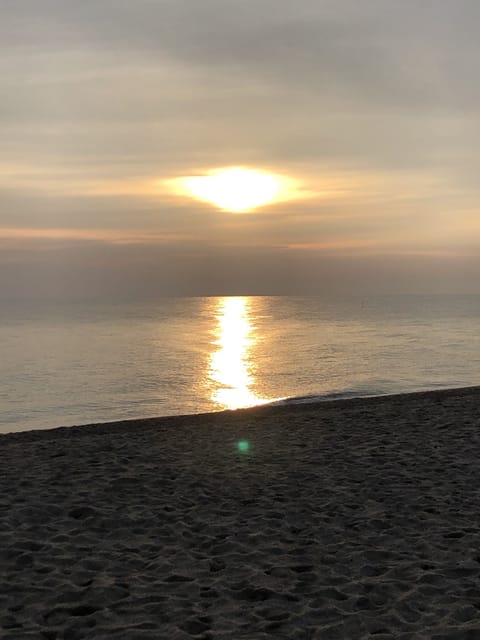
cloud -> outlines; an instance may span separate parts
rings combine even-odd
[[[477,293],[480,273],[478,256],[418,255],[411,253],[406,256],[370,255],[353,256],[281,248],[235,247],[206,249],[189,245],[170,247],[84,243],[58,247],[54,251],[48,242],[34,250],[29,246],[24,254],[17,249],[10,251],[3,247],[0,256],[0,292],[3,301],[26,299],[30,300],[97,301],[107,302],[156,300],[164,295],[274,295],[278,294],[365,295],[376,293]]]
[[[480,6],[472,0],[428,0],[424,1],[366,0],[360,4],[351,0],[333,1],[303,0],[295,5],[285,0],[187,0],[138,1],[134,4],[116,0],[78,3],[70,0],[34,2],[27,0],[21,3],[8,3],[4,21],[3,46],[12,51],[68,55],[80,51],[99,61],[98,71],[118,69],[120,64],[129,61],[130,68],[157,69],[177,63],[188,69],[213,71],[212,78],[232,73],[240,86],[256,79],[265,84],[279,84],[290,92],[294,87],[323,100],[362,103],[395,109],[424,107],[429,110],[474,107],[478,94],[477,84],[471,82],[475,71],[475,57],[478,47],[475,25],[480,13]],[[62,73],[62,64],[57,62],[50,70]]]
[[[59,242],[91,244],[94,238],[109,246],[119,242],[159,242],[178,272],[190,238],[194,238],[202,255],[237,246],[277,250],[291,245],[308,252],[304,268],[315,252],[375,251],[448,253],[449,238],[454,255],[462,255],[478,227],[476,216],[480,194],[477,177],[480,167],[479,86],[475,79],[480,46],[477,31],[480,6],[475,0],[303,0],[293,3],[289,0],[49,0],[4,1],[0,29],[0,136],[0,227],[38,246],[42,238],[53,251]],[[299,178],[318,195],[314,198],[267,208],[262,214],[234,220],[209,207],[185,202],[155,189],[159,181],[214,167],[239,164],[274,170]],[[283,281],[280,257],[272,262]],[[133,253],[122,253],[127,262]]]

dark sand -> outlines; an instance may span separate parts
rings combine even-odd
[[[276,638],[301,639],[480,639],[480,389],[468,389],[307,405],[259,408],[238,412],[137,421],[0,436],[0,639],[58,639],[244,639]],[[251,451],[242,454],[235,448],[238,439],[249,439]]]

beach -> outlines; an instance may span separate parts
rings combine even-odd
[[[416,638],[443,640],[480,638],[480,389],[472,388],[299,405],[269,406],[237,411],[121,422],[0,435],[0,637],[4,640],[73,640],[84,639],[152,640],[292,638],[300,640]]]

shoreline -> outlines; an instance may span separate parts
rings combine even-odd
[[[0,593],[0,635],[7,640],[107,640],[157,640],[162,637],[178,640],[262,640],[277,638],[299,640],[469,639],[480,636],[480,491],[480,387],[465,388],[282,406],[262,406],[236,411],[124,421],[4,434],[0,441],[0,573],[4,577]],[[238,447],[239,440],[249,443],[246,449]]]
[[[23,429],[16,431],[0,432],[0,438],[17,434],[25,434],[51,432],[66,429],[74,429],[123,425],[137,425],[174,420],[182,420],[190,418],[195,420],[217,415],[228,416],[261,410],[278,409],[282,410],[294,407],[305,407],[331,405],[336,406],[344,403],[361,401],[399,399],[434,394],[461,394],[476,390],[480,391],[480,385],[457,387],[445,387],[412,391],[407,391],[395,393],[352,396],[344,397],[333,397],[316,395],[308,396],[295,396],[247,407],[232,410],[228,409],[208,412],[166,415],[132,418],[94,422],[27,429]]]

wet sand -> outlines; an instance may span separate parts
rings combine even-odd
[[[411,638],[443,640],[480,638],[480,388],[457,390],[208,414],[0,435],[0,637],[4,640],[107,639],[152,640],[289,638],[302,640]],[[248,441],[248,451],[239,451],[238,441]]]

